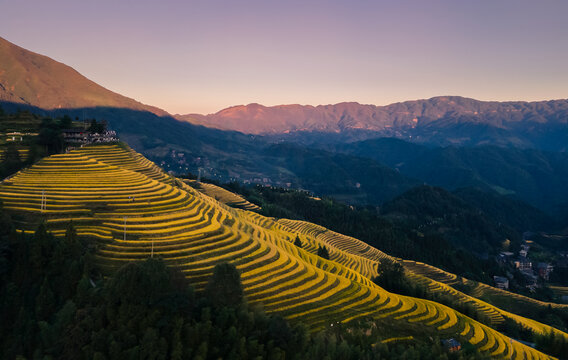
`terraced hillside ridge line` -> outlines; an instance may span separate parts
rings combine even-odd
[[[116,152],[116,145],[94,145],[92,146],[84,147],[74,151],[110,165],[116,165],[128,170],[139,172],[147,176],[156,180],[168,183],[171,181],[171,177],[163,172],[159,167],[145,157],[126,146],[124,152]]]
[[[277,222],[282,226],[300,233],[314,236],[328,247],[331,257],[343,263],[349,262],[356,265],[351,265],[361,269],[365,260],[379,262],[384,259],[397,261],[403,265],[408,276],[427,287],[431,291],[448,295],[460,302],[473,306],[477,312],[488,318],[495,327],[504,322],[506,317],[537,334],[546,334],[551,333],[568,340],[568,334],[550,326],[526,317],[515,314],[511,311],[504,310],[487,302],[459,291],[449,285],[472,281],[463,278],[459,278],[454,274],[449,273],[428,264],[391,257],[373,248],[361,241],[326,229],[318,225],[307,222],[287,219],[282,219]],[[541,310],[549,305],[555,308],[567,309],[568,305],[543,302],[482,284],[476,284],[476,290],[483,289],[485,293],[499,294],[501,296],[507,296],[511,299],[522,302],[523,306],[537,306]],[[376,269],[368,268],[364,276],[373,277],[377,275]]]
[[[551,290],[558,296],[568,296],[568,287],[560,286],[550,286]]]
[[[44,220],[54,236],[63,237],[68,223],[72,220],[79,236],[97,243],[96,261],[103,271],[111,272],[127,262],[159,256],[170,266],[178,266],[198,291],[203,290],[216,264],[232,262],[240,271],[245,294],[250,304],[261,306],[269,313],[277,313],[293,321],[301,321],[314,330],[322,329],[337,321],[345,323],[360,319],[398,325],[403,330],[395,336],[407,336],[413,333],[434,332],[443,337],[454,337],[473,344],[494,357],[544,359],[548,356],[522,344],[510,341],[508,337],[450,308],[435,302],[389,293],[372,282],[368,276],[376,272],[377,257],[389,255],[359,243],[356,239],[345,237],[309,223],[296,223],[264,217],[254,212],[232,208],[167,175],[126,147],[109,145],[101,147],[90,146],[65,154],[51,156],[20,172],[0,185],[0,197],[7,211],[16,216],[18,229],[31,232]],[[317,247],[329,247],[331,260],[326,260],[316,255]],[[300,248],[293,244],[297,235],[306,247]]]
[[[520,324],[524,327],[529,329],[535,333],[543,335],[553,333],[568,340],[568,334],[553,327],[539,322],[526,317],[515,314],[511,311],[490,304],[477,297],[490,296],[504,298],[514,302],[516,307],[525,308],[532,308],[536,311],[544,311],[549,307],[568,311],[568,305],[541,301],[493,287],[486,284],[476,282],[463,278],[459,278],[453,274],[449,273],[430,265],[419,262],[404,260],[403,263],[406,269],[410,269],[413,277],[431,287],[435,287],[441,289],[445,292],[454,294],[464,302],[479,304],[488,310],[484,311],[494,320],[498,315],[501,319],[508,318]],[[450,286],[457,284],[464,284],[474,286],[472,296],[466,295]]]
[[[394,258],[354,238],[343,235],[326,229],[320,226],[305,222],[285,219],[281,219],[279,223],[291,229],[307,234],[311,234],[327,244],[331,258],[344,263],[352,263],[355,267],[367,270],[363,272],[367,277],[372,278],[378,275],[378,267],[380,262],[386,259],[393,261],[400,261],[400,259]],[[494,309],[489,305],[477,300],[472,300],[466,295],[461,293],[454,289],[444,286],[444,284],[434,283],[430,284],[430,279],[423,279],[414,273],[410,273],[409,276],[417,281],[426,285],[430,290],[438,292],[443,292],[450,295],[458,300],[467,302],[474,306],[478,312],[491,319],[494,326],[498,325],[504,321],[503,317]],[[371,262],[375,266],[364,266],[363,264]]]
[[[219,186],[213,184],[201,182],[197,182],[196,180],[183,180],[188,184],[201,192],[226,204],[232,207],[246,210],[255,211],[260,210],[259,206],[250,202],[241,196],[225,189]]]
[[[568,304],[561,304],[542,301],[514,293],[478,282],[473,281],[462,277],[458,278],[455,274],[452,274],[428,264],[412,261],[405,260],[403,265],[416,273],[449,285],[462,284],[469,285],[474,287],[472,292],[474,297],[480,297],[487,295],[513,297],[517,303],[519,302],[523,303],[523,306],[537,306],[540,310],[549,307],[568,310]],[[554,286],[550,288],[554,290]]]

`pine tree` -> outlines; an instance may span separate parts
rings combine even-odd
[[[70,221],[67,227],[65,237],[65,245],[67,250],[66,253],[72,258],[77,260],[81,255],[82,251],[80,242],[78,238],[77,231],[72,221]]]
[[[55,296],[51,288],[47,278],[45,278],[42,285],[38,296],[36,299],[36,318],[40,320],[47,320],[51,316],[55,309],[56,303]]]
[[[51,258],[53,250],[52,236],[48,233],[45,224],[42,222],[38,227],[33,237],[31,244],[31,261],[33,268],[37,274],[42,274],[48,261]]]
[[[208,348],[208,344],[205,340],[204,342],[202,342],[197,350],[196,354],[194,358],[195,359],[207,359]]]
[[[160,353],[159,348],[159,339],[157,331],[153,328],[146,328],[143,338],[141,342],[140,353],[140,358],[145,359],[155,359],[159,358]]]
[[[329,260],[329,253],[326,247],[324,246],[322,247],[318,247],[317,254],[319,256],[325,259]]]
[[[174,325],[173,334],[171,342],[172,342],[171,357],[172,360],[179,360],[183,358],[183,345],[181,339],[181,333],[183,326],[185,320],[181,317],[177,317],[174,321]]]
[[[19,152],[15,144],[13,142],[8,144],[4,153],[2,165],[3,176],[11,175],[21,169],[23,165]]]
[[[206,286],[206,292],[207,296],[214,305],[219,307],[226,306],[239,306],[243,301],[244,296],[239,272],[233,264],[227,263],[223,263],[215,266],[213,275]]]
[[[75,302],[80,306],[85,306],[88,302],[92,287],[88,278],[85,274],[83,276],[77,285],[75,296]]]

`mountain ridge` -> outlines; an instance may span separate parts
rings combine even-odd
[[[481,145],[474,147],[430,147],[397,139],[380,138],[327,147],[327,151],[335,151],[358,157],[366,157],[399,170],[403,175],[420,180],[428,184],[442,187],[449,190],[467,187],[477,187],[483,189],[516,196],[528,203],[550,213],[555,213],[563,209],[566,196],[565,187],[561,185],[567,173],[568,159],[566,152],[550,152],[538,149],[527,149],[512,147],[501,147],[490,145]]]
[[[195,114],[173,115],[179,120],[225,130],[233,130],[253,134],[265,134],[288,133],[298,131],[310,131],[341,132],[350,129],[362,129],[372,131],[382,131],[394,128],[407,128],[426,127],[434,125],[438,127],[461,123],[487,124],[500,128],[508,128],[520,123],[551,124],[566,124],[568,120],[568,100],[564,99],[527,102],[528,101],[483,101],[457,96],[439,96],[428,99],[412,100],[379,106],[354,102],[344,102],[327,105],[301,105],[297,104],[270,106],[264,106],[256,103],[229,107],[213,114],[205,115]]]
[[[153,106],[143,104],[135,100],[114,92],[103,87],[82,75],[76,70],[69,66],[45,56],[20,47],[0,37],[0,55],[2,59],[0,63],[0,101],[3,101],[35,106],[48,110],[63,108],[78,108],[104,106],[109,107],[126,108],[154,113],[159,116],[170,115],[165,111]]]

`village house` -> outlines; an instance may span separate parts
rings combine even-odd
[[[537,266],[537,272],[539,276],[545,280],[549,280],[550,273],[552,273],[554,268],[551,264],[543,262],[539,262]]]
[[[443,346],[450,352],[456,352],[460,350],[461,349],[461,345],[456,339],[452,338],[448,339],[445,339],[441,341]]]
[[[527,252],[530,250],[530,245],[529,245],[525,243],[526,244],[523,244],[521,245],[521,249]]]
[[[61,132],[66,142],[74,144],[80,144],[103,143],[119,141],[115,131],[104,131],[100,133],[95,133],[87,130],[81,129],[66,129]]]
[[[513,262],[514,265],[519,271],[524,272],[522,271],[532,270],[532,262],[527,258],[522,257],[520,258],[519,258]]]
[[[535,273],[531,270],[527,270],[529,271],[523,271],[522,273],[525,279],[526,283],[526,288],[527,288],[532,291],[536,291],[535,290],[538,286],[538,276],[534,274]]]
[[[522,257],[526,258],[528,254],[528,251],[524,249],[521,249],[519,252],[519,256]]]
[[[509,282],[508,278],[499,276],[494,276],[495,287],[496,287],[503,290],[508,290],[509,288]]]
[[[83,129],[64,129],[62,132],[64,138],[66,142],[71,143],[87,143],[87,137],[88,131]]]
[[[496,259],[498,263],[504,264],[507,263],[513,258],[514,254],[515,253],[511,252],[503,251],[504,252],[500,252]]]
[[[522,244],[519,253],[519,257],[522,257],[526,258],[530,249],[530,245],[526,244]]]

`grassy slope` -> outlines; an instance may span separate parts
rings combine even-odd
[[[370,276],[376,273],[377,261],[387,255],[355,239],[336,234],[314,224],[267,218],[251,212],[231,208],[190,188],[187,184],[166,175],[150,162],[129,149],[116,146],[88,147],[66,154],[52,156],[21,172],[0,186],[0,197],[21,229],[30,231],[44,218],[55,235],[63,236],[67,224],[72,218],[80,235],[97,242],[99,264],[110,271],[129,261],[147,258],[152,255],[163,257],[167,264],[178,266],[198,289],[203,287],[215,264],[228,261],[234,263],[241,272],[245,291],[249,302],[263,306],[267,312],[277,312],[289,319],[302,321],[314,329],[322,328],[335,321],[348,322],[354,320],[373,319],[394,329],[402,336],[415,333],[429,333],[461,339],[496,357],[531,358],[548,358],[544,354],[510,339],[498,332],[438,303],[389,293],[370,281]],[[324,245],[330,250],[331,261],[315,256],[318,247]],[[536,327],[542,324],[514,316],[517,321]],[[301,249],[292,245],[297,233],[304,245]],[[46,207],[41,209],[42,191],[45,192]],[[445,291],[450,287],[437,281],[438,286]]]

